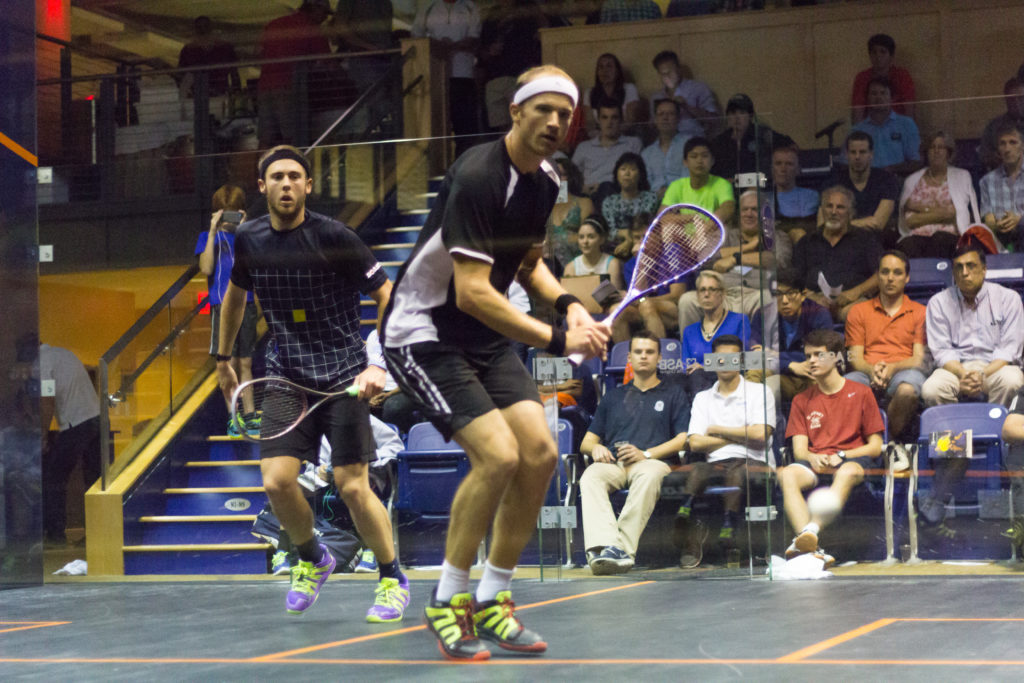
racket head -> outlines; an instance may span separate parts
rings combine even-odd
[[[245,439],[256,442],[264,441],[277,438],[293,430],[310,411],[307,390],[287,380],[275,377],[264,377],[245,382],[238,386],[233,393],[231,401],[231,420]],[[244,412],[244,399],[246,391],[251,391],[255,409],[262,414],[258,433],[250,433],[242,419]]]

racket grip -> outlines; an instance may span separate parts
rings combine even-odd
[[[359,393],[359,387],[354,384],[345,389],[343,393],[349,397],[357,397]]]
[[[578,352],[570,354],[567,358],[574,367],[579,367],[584,362],[585,358],[584,354]],[[611,332],[611,326],[609,321],[615,317],[614,312],[613,315],[606,319],[599,322],[599,324],[604,326],[608,331],[610,335]]]

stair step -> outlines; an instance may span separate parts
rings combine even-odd
[[[387,228],[386,232],[398,233],[411,232],[416,232],[421,230],[423,226],[417,225],[412,226],[403,226]]]
[[[160,515],[158,516],[144,516],[139,518],[139,522],[156,523],[200,522],[223,522],[246,521],[251,523],[256,520],[257,515]]]
[[[227,515],[169,515],[142,517],[138,526],[125,536],[126,543],[139,546],[190,545],[214,545],[243,543],[252,540],[251,529],[256,516],[251,514],[233,516]]]
[[[193,467],[197,468],[210,467],[223,467],[246,466],[259,466],[260,462],[259,460],[237,460],[233,461],[190,461],[185,463],[185,467]]]
[[[238,550],[265,550],[272,547],[267,543],[257,543],[252,543],[176,544],[122,546],[124,552],[169,552],[192,551],[200,552],[209,551]]]
[[[162,492],[169,495],[192,494],[212,494],[229,493],[233,494],[242,493],[263,493],[265,489],[261,486],[245,486],[241,487],[205,487],[183,488],[167,488]]]
[[[376,251],[392,249],[411,249],[415,247],[416,243],[414,242],[406,242],[402,243],[384,243],[371,246],[371,250]]]
[[[259,468],[260,460],[235,460],[233,461],[209,461],[187,462],[186,467],[189,488],[242,487],[260,486],[262,482],[262,474]]]
[[[205,487],[164,489],[165,503],[163,513],[167,515],[236,515],[240,517],[244,514],[253,514],[262,509],[267,501],[267,496],[262,486],[241,486],[237,487]]]
[[[211,543],[199,544],[128,545],[123,547],[125,575],[154,574],[267,574],[267,551],[273,547],[265,543]]]

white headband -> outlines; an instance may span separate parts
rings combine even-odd
[[[562,94],[570,98],[573,107],[575,108],[578,100],[578,89],[572,81],[562,76],[552,75],[538,78],[528,82],[517,90],[513,98],[513,103],[518,105],[530,98],[541,93],[550,92]]]

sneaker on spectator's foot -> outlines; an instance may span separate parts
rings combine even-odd
[[[389,577],[381,578],[375,593],[375,603],[367,612],[366,621],[370,623],[389,623],[401,621],[405,610],[409,603],[410,597],[408,579],[403,575],[401,579]]]
[[[924,495],[919,495],[915,500],[919,522],[925,527],[932,526],[938,526],[944,521],[945,515],[945,507],[943,503],[937,500],[931,495],[926,494]]]
[[[835,565],[835,558],[819,547],[813,554],[815,558],[820,559],[823,563],[823,569],[828,569]]]
[[[634,559],[621,549],[614,546],[608,546],[603,549],[601,553],[590,562],[590,566],[594,575],[606,575],[626,573],[634,566]]]
[[[282,551],[278,550],[273,556],[271,562],[271,574],[278,575],[289,574],[292,566],[297,562],[297,555],[293,552]]]
[[[473,617],[478,637],[495,643],[503,649],[518,652],[539,654],[546,651],[548,645],[538,634],[524,627],[515,613],[515,605],[511,598],[510,591],[506,590],[498,593],[494,599],[477,605]]]
[[[354,573],[373,573],[379,571],[378,563],[372,550],[368,549],[364,549],[361,554],[359,563],[354,570]]]
[[[235,438],[242,438],[242,429],[236,421],[235,419],[229,418],[226,431],[228,437]]]
[[[818,547],[818,534],[806,526],[793,540],[793,546],[801,553],[807,553],[814,552]]]
[[[320,547],[324,557],[318,565],[301,559],[291,569],[291,587],[286,598],[286,610],[289,614],[298,615],[302,614],[316,602],[320,589],[336,566],[336,561],[334,557],[322,543]]]
[[[892,463],[892,468],[894,472],[903,472],[910,469],[910,457],[906,447],[902,444],[898,443],[892,443],[889,455]]]
[[[709,531],[706,525],[702,521],[698,520],[692,526],[692,530],[685,542],[685,546],[680,558],[680,567],[686,569],[693,569],[699,566],[703,557],[703,546],[707,538]]]
[[[447,658],[453,660],[467,660],[482,661],[490,658],[490,652],[477,636],[473,615],[473,596],[469,593],[455,594],[448,603],[436,600],[436,587],[424,610],[428,629],[437,637],[439,650]]]

